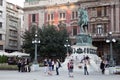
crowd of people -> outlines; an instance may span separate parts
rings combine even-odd
[[[18,68],[18,71],[21,72],[30,72],[30,70],[29,59],[25,58],[20,58],[22,59],[19,59],[17,64]]]
[[[60,60],[59,59],[53,60],[49,59],[45,59],[44,62],[44,73],[47,75],[52,75],[52,71],[56,70],[54,71],[56,71],[56,75],[59,75],[59,69],[61,66]]]
[[[59,75],[59,69],[61,66],[60,60],[58,59],[54,60],[48,59],[44,59],[44,72],[46,75],[50,75],[54,74],[52,73],[55,69],[56,72],[56,75]],[[73,73],[74,67],[74,60],[72,59],[70,59],[67,64],[68,72],[68,76],[70,77],[74,77]],[[85,75],[89,75],[88,69],[87,66],[90,62],[89,61],[90,58],[87,56],[85,56],[82,61],[84,63],[84,67],[83,70],[84,68],[84,73]]]
[[[83,56],[83,58],[80,63],[84,64],[83,65],[82,67],[84,72],[84,75],[89,75],[89,72],[88,67],[90,64],[90,60],[89,56]],[[73,73],[74,65],[74,61],[71,59],[68,63],[67,65],[68,69],[68,73],[69,77],[73,77]],[[103,59],[100,64],[101,73],[104,74],[105,74],[106,69],[105,71],[105,69],[109,67],[108,61],[105,59]]]
[[[54,60],[50,59],[44,59],[43,63],[44,65],[44,73],[47,75],[53,75],[53,71],[57,72],[56,73],[56,75],[59,75],[59,69],[61,66],[62,68],[61,63],[59,59],[52,59]],[[23,58],[21,59],[19,59],[17,64],[18,68],[18,71],[21,72],[30,72],[31,71],[29,63],[29,59],[25,58],[27,59]],[[88,65],[90,65],[90,60],[89,56],[84,56],[80,63],[83,63],[83,67],[84,75],[89,75]],[[73,73],[74,67],[74,60],[72,59],[70,59],[67,64],[66,67],[67,65],[68,71],[68,76],[70,77],[74,77]],[[105,69],[108,65],[108,62],[106,60],[102,60],[100,65],[101,73],[104,74],[105,74]]]

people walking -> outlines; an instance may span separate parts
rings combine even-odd
[[[87,64],[85,62],[84,67],[84,75],[89,75],[88,68],[87,69]]]
[[[25,60],[25,72],[30,72],[30,70],[29,59],[27,57]]]
[[[88,68],[89,63],[90,65],[90,60],[88,59],[91,59],[87,56],[86,56],[83,61],[84,67],[84,75],[89,75]]]
[[[54,60],[52,60],[52,71],[54,71],[54,64],[55,64]]]
[[[25,62],[24,58],[22,58],[21,63],[21,72],[25,72]]]
[[[48,68],[48,63],[47,59],[44,59],[44,63],[43,61],[44,67],[44,72],[47,76]]]
[[[101,61],[100,68],[103,75],[105,72],[105,62],[104,61],[105,60]]]
[[[60,63],[59,59],[57,59],[55,64],[56,66],[56,75],[59,75],[59,69],[61,66],[60,67]]]
[[[69,77],[73,77],[73,72],[74,64],[72,58],[68,63],[67,67],[68,65],[68,73]]]
[[[48,69],[48,75],[52,75],[52,63],[51,59],[49,59],[48,63],[48,67],[49,71]]]

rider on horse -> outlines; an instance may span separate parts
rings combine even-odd
[[[86,28],[88,28],[88,14],[87,14],[87,11],[83,9],[83,8],[79,9],[78,15],[79,14],[78,25],[80,26],[80,31],[83,33],[87,32],[87,29]],[[85,27],[86,27],[86,28]]]

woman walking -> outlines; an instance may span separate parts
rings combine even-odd
[[[74,64],[72,58],[68,63],[67,67],[68,65],[68,73],[69,77],[73,77],[73,72]]]

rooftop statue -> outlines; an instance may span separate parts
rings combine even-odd
[[[88,15],[86,10],[82,8],[78,10],[78,14],[79,18],[78,19],[78,24],[80,27],[80,32],[83,33],[87,33],[88,27]]]

